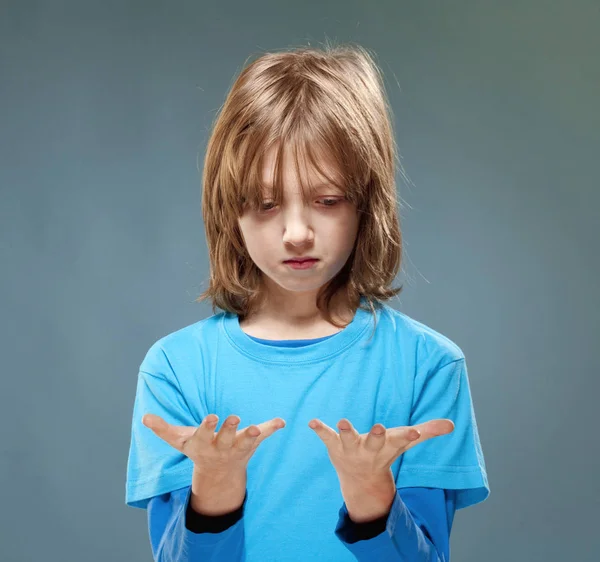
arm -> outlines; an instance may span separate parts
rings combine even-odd
[[[192,507],[191,501],[187,502],[185,517],[185,525],[186,529],[196,534],[205,533],[221,533],[230,528],[243,518],[247,497],[247,493],[241,506],[235,510],[221,515],[212,516],[199,513]]]
[[[247,497],[245,473],[243,478],[230,476],[218,481],[213,479],[209,480],[194,470],[192,485],[152,498],[148,505],[148,517],[150,537],[154,559],[158,562],[215,561],[226,559],[231,561],[242,560],[245,554],[245,542],[243,516]]]
[[[414,562],[448,562],[450,553],[449,542],[450,533],[455,510],[455,499],[453,491],[436,488],[415,487],[397,489],[391,507],[388,513],[376,519],[362,523],[355,523],[350,517],[346,504],[340,509],[338,523],[335,534],[356,557],[359,561]]]
[[[155,562],[214,562],[225,560],[243,560],[244,535],[243,516],[246,500],[235,512],[217,516],[205,516],[194,511],[190,504],[191,486],[153,497],[148,504],[148,523],[153,556]]]

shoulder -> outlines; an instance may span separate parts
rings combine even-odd
[[[460,346],[451,339],[433,328],[413,318],[407,314],[393,308],[388,303],[383,303],[380,315],[380,321],[396,335],[397,340],[405,352],[414,352],[417,362],[421,364],[426,363],[436,367],[455,361],[464,360],[465,356]]]
[[[218,335],[218,325],[224,313],[220,312],[199,321],[190,324],[164,335],[151,344],[140,366],[140,370],[151,373],[158,372],[164,372],[165,367],[169,367],[180,358],[190,358],[194,353],[198,353],[207,345],[209,349]]]

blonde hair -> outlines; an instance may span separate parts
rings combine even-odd
[[[284,150],[293,149],[296,170],[300,172],[299,155],[344,192],[348,200],[357,205],[360,220],[356,242],[348,261],[336,276],[319,289],[316,303],[327,321],[340,328],[345,327],[333,319],[330,308],[331,300],[338,296],[354,310],[361,306],[360,300],[363,296],[376,321],[375,307],[400,293],[403,287],[389,288],[399,270],[402,256],[402,240],[395,180],[396,163],[400,167],[382,75],[373,58],[363,46],[327,46],[323,49],[308,47],[264,54],[243,68],[231,88],[215,120],[205,155],[202,183],[202,210],[210,262],[210,281],[208,289],[195,300],[211,299],[213,311],[218,307],[244,318],[263,301],[261,273],[248,254],[237,222],[247,205],[260,205],[263,186],[261,175],[265,153],[272,147],[277,149],[272,200],[279,204],[282,198],[281,161]],[[331,178],[318,164],[324,154],[341,174]],[[298,173],[304,198],[311,196]]]

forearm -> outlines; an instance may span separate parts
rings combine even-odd
[[[206,474],[194,469],[191,486],[152,499],[148,507],[149,526],[154,557],[157,562],[186,562],[190,561],[215,562],[225,559],[235,562],[243,560],[245,543],[243,522],[240,516],[237,521],[224,526],[223,515],[239,510],[244,503],[246,491],[246,473],[239,473],[226,475]]]
[[[438,550],[422,520],[418,522],[402,499],[393,479],[387,476],[370,482],[341,482],[345,503],[340,512],[340,517],[335,531],[337,536],[359,561],[372,562],[446,562],[445,542],[439,532],[437,537],[442,550]],[[444,509],[443,498],[437,495],[438,512]],[[429,513],[432,522],[434,518],[435,513]]]
[[[191,494],[191,487],[187,487],[187,492],[183,490],[178,490],[172,494],[168,503],[158,504],[154,509],[154,516],[150,522],[150,532],[153,539],[153,553],[155,562],[220,562],[224,560],[235,562],[242,562],[245,558],[245,528],[242,520],[222,532],[206,532],[196,533],[189,530],[186,526],[186,510]]]
[[[372,480],[357,480],[341,479],[340,482],[342,494],[344,498],[349,517],[355,523],[364,523],[376,520],[389,513],[396,494],[396,485],[392,472],[389,471]]]
[[[237,510],[243,504],[246,492],[247,480],[246,471],[226,474],[206,474],[194,468],[191,488],[190,505],[195,512],[208,516],[220,516]]]

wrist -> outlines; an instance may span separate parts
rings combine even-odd
[[[200,470],[194,470],[191,489],[190,504],[191,508],[197,513],[208,516],[218,516],[233,512],[241,507],[245,499],[247,482],[245,469],[243,473],[238,472],[226,474],[222,473],[208,475]]]
[[[350,519],[356,523],[367,523],[388,515],[396,495],[396,487],[394,478],[391,472],[383,475],[379,478],[359,481],[353,479],[349,481],[345,480],[341,482],[341,489],[342,493]]]

